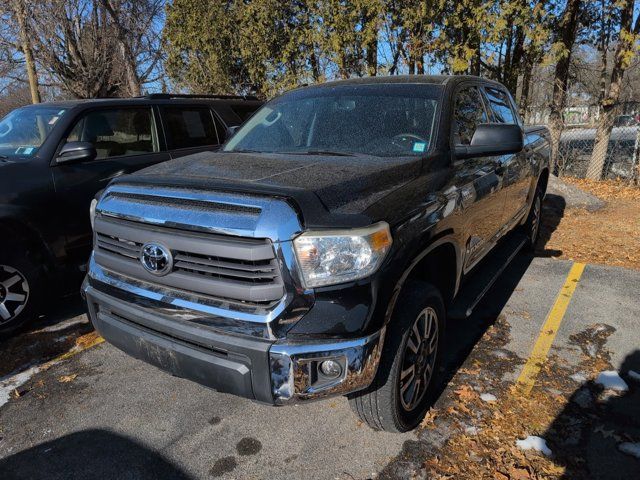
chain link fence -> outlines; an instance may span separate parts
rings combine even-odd
[[[555,173],[559,176],[586,177],[606,179],[617,179],[637,185],[640,178],[640,102],[631,102],[618,105],[615,110],[614,119],[606,150],[602,149],[594,155],[600,115],[598,106],[584,105],[565,108],[563,113],[564,125],[556,158]],[[525,123],[533,125],[548,125],[549,113],[547,108],[530,109],[525,118]]]

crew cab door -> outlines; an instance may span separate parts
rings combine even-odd
[[[172,158],[176,158],[200,152],[217,150],[225,137],[224,127],[209,106],[201,105],[184,105],[179,103],[174,105],[165,105],[161,107],[161,112],[168,149]]]
[[[495,244],[504,221],[503,209],[505,200],[502,185],[504,172],[500,157],[492,156],[483,156],[458,160],[454,158],[455,183],[460,192],[460,200],[462,209],[463,231],[465,238],[465,272],[474,266]],[[453,121],[451,134],[452,152],[456,145],[470,145],[474,133],[479,124],[488,122],[488,115],[479,86],[465,84],[454,93]]]
[[[527,202],[533,171],[529,157],[532,153],[525,147],[524,151],[514,154],[505,155],[500,158],[504,169],[503,185],[505,202],[504,207],[504,225],[510,225],[512,221],[519,219],[526,212]],[[522,126],[511,97],[505,89],[488,85],[483,88],[487,105],[492,122],[518,125]]]
[[[54,156],[51,164],[51,168],[60,220],[64,222],[67,239],[67,254],[80,264],[86,261],[91,248],[92,238],[89,216],[90,203],[96,193],[107,186],[111,179],[169,159],[169,154],[160,150],[154,113],[151,106],[101,108],[82,112],[58,147],[58,153],[66,142],[87,142],[93,144],[97,153],[95,158],[71,163],[62,163]]]

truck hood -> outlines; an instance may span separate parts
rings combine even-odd
[[[392,158],[368,156],[334,156],[279,154],[256,154],[229,152],[204,152],[159,164],[140,171],[135,177],[156,181],[164,179],[168,182],[180,180],[181,184],[193,182],[215,188],[222,183],[232,185],[243,185],[246,192],[251,186],[260,187],[257,191],[265,191],[265,187],[275,187],[278,192],[299,191],[313,192],[328,211],[345,214],[361,214],[375,202],[418,176],[421,168],[421,160],[417,158]]]

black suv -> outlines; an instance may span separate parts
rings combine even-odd
[[[145,97],[129,99],[103,99],[47,103],[17,108],[0,121],[0,334],[12,331],[37,314],[47,293],[66,293],[77,288],[91,248],[91,229],[88,212],[91,200],[111,179],[166,160],[218,148],[232,128],[240,124],[260,106],[261,102],[252,97],[200,96],[153,94]]]

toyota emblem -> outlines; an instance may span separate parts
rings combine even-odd
[[[170,250],[160,244],[151,242],[143,245],[140,259],[142,266],[149,272],[155,275],[160,276],[165,275],[171,271],[173,266],[173,259]]]

